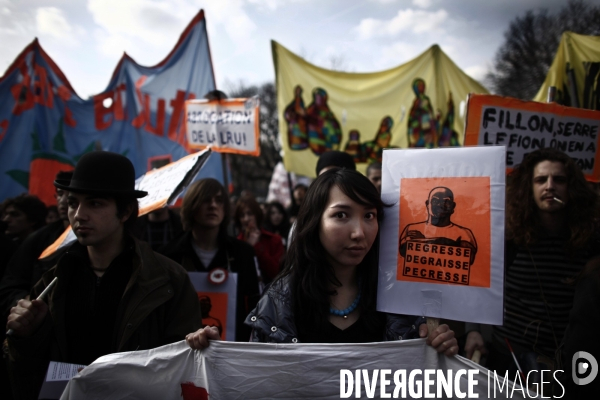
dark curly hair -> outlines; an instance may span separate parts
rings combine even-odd
[[[384,214],[384,205],[377,190],[365,176],[353,170],[334,168],[322,174],[310,185],[304,202],[299,211],[294,233],[286,255],[284,270],[277,279],[288,279],[292,300],[295,319],[300,334],[307,329],[319,331],[328,322],[329,308],[330,285],[338,286],[342,285],[336,278],[333,268],[326,260],[326,251],[321,243],[319,233],[321,220],[332,188],[336,186],[347,196],[359,204],[374,207],[377,211],[377,219],[380,224]],[[360,315],[368,320],[374,318],[375,311],[377,280],[377,269],[379,233],[372,247],[359,265],[357,270],[361,285],[361,294],[360,309],[369,311]]]
[[[47,207],[37,196],[25,193],[23,193],[15,197],[7,199],[4,203],[4,211],[10,206],[12,206],[25,214],[27,218],[27,220],[33,223],[33,230],[37,230],[45,225],[45,220],[47,213]]]
[[[564,165],[567,178],[567,186],[570,200],[566,206],[566,210],[570,236],[565,249],[570,251],[584,247],[594,233],[599,210],[599,198],[588,186],[582,172],[573,159],[564,153],[555,149],[545,148],[527,154],[521,163],[509,174],[506,198],[506,231],[507,239],[511,239],[518,245],[527,245],[535,242],[539,227],[539,217],[532,189],[534,169],[537,164],[544,161],[560,162]]]

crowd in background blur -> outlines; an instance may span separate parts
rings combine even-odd
[[[584,268],[593,255],[598,253],[597,230],[597,211],[598,197],[598,184],[590,183],[584,188],[582,175],[566,157],[550,152],[531,165],[520,192],[509,190],[507,196],[507,216],[510,238],[507,237],[506,273],[507,285],[511,290],[505,300],[508,313],[504,319],[510,323],[485,334],[485,328],[448,320],[460,341],[461,353],[469,357],[477,350],[492,357],[491,362],[505,364],[498,368],[511,369],[511,359],[503,346],[503,339],[510,339],[523,355],[539,353],[541,346],[547,346],[542,350],[550,359],[558,349],[565,347],[574,352],[573,340],[593,342],[575,327],[583,309],[597,301],[599,276],[598,261],[592,261]],[[236,341],[248,341],[251,331],[242,321],[256,304],[264,290],[280,272],[287,248],[293,238],[294,222],[301,208],[311,206],[303,203],[308,186],[299,183],[293,187],[291,205],[286,208],[279,201],[266,202],[247,191],[242,191],[239,197],[230,196],[220,182],[209,178],[192,183],[184,196],[181,206],[159,209],[137,219],[132,236],[149,244],[154,251],[161,253],[180,264],[188,271],[212,271],[219,268],[239,274],[238,289]],[[47,207],[38,197],[25,193],[0,203],[0,313],[4,321],[19,299],[26,297],[33,286],[61,255],[60,250],[46,259],[39,259],[40,254],[57,239],[69,225],[67,193],[56,188],[56,205]],[[535,175],[538,167],[545,163],[562,168],[558,172],[562,187],[550,190],[550,194],[574,201],[584,195],[588,197],[584,214],[578,213],[580,225],[569,225],[566,214],[558,221],[540,219],[539,209],[544,210],[546,198],[542,196],[539,204],[531,206],[532,214],[517,225],[513,216],[522,205],[524,193],[530,192],[533,178],[534,190],[531,202],[535,201]],[[356,169],[353,161],[344,153],[332,151],[321,157],[317,166],[317,175],[333,167]],[[550,248],[563,269],[571,275],[559,275],[560,281],[546,281],[553,272],[553,263],[542,259]],[[381,193],[381,163],[373,163],[367,168],[366,176]],[[10,399],[4,362],[0,364],[0,396]],[[520,302],[527,296],[537,296],[538,288],[542,296],[533,310],[524,309]],[[551,230],[545,224],[559,223],[556,237],[546,237]],[[59,172],[57,180],[70,180],[72,172]],[[583,293],[596,293],[593,301],[582,298]],[[562,343],[565,328],[572,342]],[[555,310],[555,296],[563,305],[560,311]],[[570,315],[572,306],[581,309],[576,316]],[[600,319],[596,307],[591,318]],[[575,243],[571,239],[563,246],[569,235],[575,235]],[[536,313],[543,315],[534,321]],[[578,193],[573,195],[576,183]],[[581,276],[594,278],[583,280]]]

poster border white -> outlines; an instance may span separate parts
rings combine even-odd
[[[383,152],[382,175],[382,201],[392,206],[385,209],[385,217],[381,227],[377,309],[384,312],[442,318],[461,321],[491,324],[503,324],[504,260],[505,160],[505,146],[474,146],[472,147],[428,149],[387,149]],[[397,274],[400,206],[399,200],[402,178],[443,178],[446,177],[490,177],[490,253],[491,271],[489,288],[435,283],[397,281]],[[432,307],[431,303],[432,297],[436,304]]]

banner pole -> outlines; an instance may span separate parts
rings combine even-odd
[[[221,160],[223,175],[223,185],[225,188],[228,194],[229,194],[229,186],[227,170],[228,171],[227,157],[227,153],[220,153],[221,155]]]
[[[556,93],[557,89],[555,86],[551,86],[548,88],[547,97],[547,103],[550,103],[555,102]]]

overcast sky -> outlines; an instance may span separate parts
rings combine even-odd
[[[203,1],[181,0],[0,0],[0,70],[2,74],[22,49],[37,36],[46,51],[64,72],[79,95],[84,98],[103,91],[120,57],[125,51],[140,64],[149,66],[158,63],[169,53],[185,27],[200,9],[205,10],[214,69],[218,88],[226,90],[240,81],[250,84],[259,84],[275,79],[269,40],[274,40],[313,63],[326,68],[336,65],[349,72],[368,72],[386,69],[405,63],[436,43],[468,74],[481,81],[489,68],[511,20],[530,9],[546,8],[555,13],[567,0],[217,0]],[[599,5],[600,0],[588,0]]]

